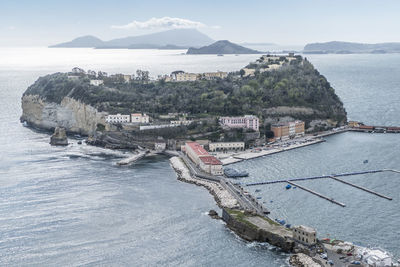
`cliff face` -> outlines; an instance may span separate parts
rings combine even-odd
[[[21,121],[25,121],[31,125],[43,129],[51,130],[57,127],[64,127],[67,131],[84,135],[90,135],[95,133],[98,124],[102,124],[105,125],[105,113],[97,111],[97,109],[91,106],[76,100],[69,97],[64,97],[60,104],[46,101],[38,95],[24,95],[22,98],[22,105],[23,113],[21,117]]]

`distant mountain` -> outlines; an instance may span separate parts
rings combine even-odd
[[[93,36],[87,35],[88,36],[84,36],[76,38],[69,42],[62,43],[50,46],[51,47],[64,47],[75,48],[82,47],[80,48],[91,47],[95,47],[103,45],[103,41],[102,40],[98,38]]]
[[[320,54],[331,53],[339,54],[362,53],[400,53],[400,43],[383,43],[371,44],[359,43],[345,42],[333,41],[331,42],[319,43],[315,43],[307,44],[304,48],[303,53],[314,54]]]
[[[199,48],[194,48],[192,47],[188,49],[187,54],[257,54],[262,52],[255,50],[244,47],[230,42],[226,40],[220,40],[210,45]]]
[[[195,29],[174,29],[166,31],[143,35],[115,39],[108,41],[102,41],[96,37],[90,36],[79,37],[69,42],[51,46],[52,47],[84,47],[107,48],[119,48],[142,49],[152,49],[156,48],[165,49],[164,47],[176,47],[173,49],[179,49],[191,47],[200,47],[215,42],[211,38]],[[88,41],[92,40],[92,42]]]

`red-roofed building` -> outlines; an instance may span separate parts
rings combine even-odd
[[[221,175],[223,174],[221,161],[216,158],[215,157],[210,155],[201,145],[196,142],[187,142],[185,145],[185,151],[188,157],[199,167],[204,171],[213,175]]]

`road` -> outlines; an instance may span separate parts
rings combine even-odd
[[[253,211],[257,213],[258,215],[265,216],[267,211],[261,204],[257,202],[255,198],[250,195],[234,185],[230,180],[222,176],[214,176],[206,174],[199,170],[189,158],[180,151],[180,156],[184,161],[188,167],[190,172],[192,176],[200,179],[204,179],[213,181],[218,182],[237,200],[239,204],[243,209]]]

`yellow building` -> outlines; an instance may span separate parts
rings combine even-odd
[[[316,236],[316,230],[310,227],[309,227],[301,225],[299,226],[297,226],[293,227],[293,236],[294,240],[303,244],[308,245],[315,245],[317,241]]]
[[[304,135],[305,131],[305,123],[302,121],[297,121],[291,122],[287,122],[274,125],[271,126],[271,131],[275,133],[274,134],[275,139],[282,140],[291,138],[296,136],[300,136]]]

